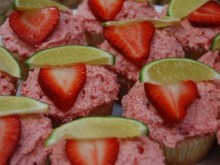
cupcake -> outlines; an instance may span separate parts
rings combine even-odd
[[[17,82],[17,78],[13,77],[7,73],[2,71],[0,71],[0,96],[8,96],[15,95],[16,93]]]
[[[196,164],[205,157],[210,150],[215,140],[215,135],[218,129],[219,103],[220,92],[217,84],[213,81],[202,81],[198,82],[188,81],[176,82],[178,83],[161,85],[146,83],[140,83],[138,80],[127,95],[123,97],[122,101],[123,111],[123,116],[139,120],[147,124],[151,133],[150,138],[160,144],[163,149],[166,159],[167,164]]]
[[[55,7],[50,7],[48,8],[37,9],[21,10],[14,10],[9,17],[5,22],[0,28],[0,35],[2,36],[3,44],[7,49],[20,59],[24,59],[30,56],[34,53],[40,50],[46,49],[52,47],[63,45],[76,44],[83,44],[85,41],[82,19],[78,16],[74,15],[71,10],[62,10],[62,11]],[[33,26],[34,21],[25,23],[21,20],[26,19],[31,19],[26,17],[29,16],[33,16],[30,18],[36,21]],[[30,28],[34,26],[36,28]],[[44,21],[41,20],[44,19]]]
[[[210,47],[211,41],[220,31],[220,20],[215,18],[219,18],[220,13],[217,12],[220,10],[220,5],[218,2],[214,1],[209,1],[198,9],[182,20],[181,25],[182,26],[171,27],[167,29],[168,32],[173,34],[176,38],[178,42],[182,45],[187,57],[195,59],[197,59],[203,54],[209,51]],[[218,11],[213,14],[211,19],[210,15],[209,11],[213,11],[211,12]],[[213,22],[209,21],[213,19]],[[208,17],[205,16],[209,15]]]

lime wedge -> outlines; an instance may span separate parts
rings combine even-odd
[[[49,106],[45,103],[40,102],[36,100],[30,98],[18,96],[0,96],[0,116],[5,116],[15,114],[25,114],[40,113],[44,113],[49,111]]]
[[[52,145],[59,141],[59,140],[64,139],[70,138],[73,139],[92,139],[103,138],[112,137],[125,138],[141,136],[146,136],[148,133],[148,129],[146,125],[144,123],[131,119],[119,117],[88,117],[84,118],[78,119],[63,125],[57,128],[53,131],[45,142],[46,146]]]
[[[210,49],[213,51],[218,50],[220,50],[220,33],[216,35],[212,41]]]
[[[167,58],[165,59],[157,60],[147,64],[142,68],[139,77],[140,82],[146,82],[158,84],[172,83],[180,81],[188,80],[199,81],[207,80],[220,79],[220,73],[219,73],[210,67],[204,64],[194,60],[183,58]]]
[[[151,21],[157,29],[158,28],[162,28],[170,26],[175,26],[180,25],[180,19],[178,19],[170,17],[166,16],[168,17],[158,18],[152,18],[140,17],[132,19],[125,20],[119,21],[110,21],[102,23],[103,26],[121,26],[132,23],[136,23],[146,21]]]
[[[103,65],[107,64],[109,65],[114,64],[115,60],[114,56],[111,54],[100,49],[94,48],[95,47],[83,46],[59,46],[61,47],[57,47],[48,49],[38,52],[32,56],[25,62],[29,67],[30,68],[38,67],[55,66],[71,65],[72,64],[81,63],[93,65]]]
[[[0,70],[5,72],[11,75],[12,76],[19,78],[23,77],[21,75],[21,69],[18,62],[4,47],[0,46]]]
[[[168,15],[174,17],[174,18],[178,18],[180,19],[185,17],[193,11],[194,11],[204,4],[210,0],[171,0],[171,1],[168,8]]]
[[[60,10],[65,10],[69,9],[67,7],[56,2],[51,0],[14,0],[14,3],[15,9],[20,10],[24,10],[35,9],[47,7],[54,7],[54,6],[58,8]]]

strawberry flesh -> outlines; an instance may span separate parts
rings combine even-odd
[[[187,112],[187,109],[193,102],[198,96],[198,92],[196,84],[192,81],[182,81],[182,82],[171,84],[159,85],[148,83],[144,84],[146,96],[164,120],[165,121],[169,123],[174,123],[181,122],[184,118]]]
[[[0,165],[4,165],[9,164],[11,158],[16,148],[20,138],[21,130],[21,125],[20,120],[18,116],[14,115],[14,116],[1,117],[0,120]]]
[[[122,7],[125,0],[89,0],[88,3],[90,7],[91,10],[96,17],[101,21],[106,21],[113,20],[115,17],[120,11]]]
[[[134,64],[139,67],[143,65],[144,61],[148,58],[150,52],[150,48],[151,42],[155,32],[155,28],[153,24],[151,22],[145,21],[143,22],[135,23],[131,23],[127,25],[117,26],[108,26],[104,27],[104,35],[108,42],[123,55]]]
[[[220,4],[217,2],[213,1],[209,1],[199,8],[193,12],[188,16],[188,18],[190,22],[193,26],[208,27],[216,26],[220,26]]]
[[[44,93],[54,104],[58,109],[62,111],[66,111],[70,109],[74,104],[77,97],[79,93],[84,86],[86,79],[86,66],[83,64],[77,64],[77,65],[61,67],[49,68],[41,68],[39,72],[38,79],[39,84],[41,88]]]
[[[107,138],[105,139],[83,140],[67,140],[66,145],[66,154],[71,163],[71,164],[80,165],[114,165],[114,164],[117,159],[118,154],[119,150],[119,144],[117,138]]]
[[[42,43],[52,32],[58,23],[59,22],[60,14],[59,10],[55,7],[49,7],[51,8],[46,8],[30,10],[17,10],[13,11],[9,17],[9,22],[10,26],[12,29],[17,35],[20,38],[24,41],[32,45],[36,45]]]

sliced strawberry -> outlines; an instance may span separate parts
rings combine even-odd
[[[120,26],[108,26],[104,27],[104,35],[108,42],[119,51],[129,60],[133,63],[138,66],[141,66],[143,63],[148,57],[150,52],[150,48],[151,42],[155,32],[155,28],[153,24],[151,22],[145,21],[144,22],[134,23],[129,24]]]
[[[117,158],[119,150],[119,144],[117,138],[106,138],[106,139],[86,140],[67,140],[66,147],[66,152],[67,156],[72,164],[77,165],[114,165],[115,162]]]
[[[186,114],[187,110],[187,109],[191,104],[198,96],[198,92],[196,84],[192,81],[184,81],[178,83],[166,85],[159,85],[147,83],[144,84],[146,95],[149,100],[156,109],[161,116],[166,122],[171,123],[179,122],[183,120]]]
[[[14,115],[14,116],[1,117],[0,120],[0,165],[4,165],[9,164],[11,158],[15,150],[20,138],[21,129],[21,125],[19,117]]]
[[[118,14],[122,7],[125,0],[89,0],[88,3],[90,7],[91,10],[96,17],[101,21],[106,21],[113,20],[117,14]]]
[[[9,20],[10,26],[13,30],[21,39],[30,44],[34,45],[42,43],[51,33],[58,23],[60,16],[59,10],[55,7],[50,7],[52,8],[47,8],[31,10],[19,10],[15,11],[9,16]]]
[[[59,110],[66,111],[70,109],[74,104],[77,97],[80,91],[83,87],[85,83],[86,79],[86,66],[83,64],[79,64],[77,65],[69,66],[65,67],[47,68],[41,68],[39,74],[38,78],[39,86],[40,84],[42,90],[45,94],[55,105]]]
[[[189,21],[190,21],[192,25],[197,26],[207,27],[214,26],[220,26],[220,4],[217,2],[213,1],[209,1],[195,11],[190,14],[189,17]]]

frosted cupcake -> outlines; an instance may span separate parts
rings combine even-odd
[[[0,28],[0,34],[2,37],[4,46],[11,52],[16,55],[22,59],[26,58],[30,56],[37,51],[52,47],[61,45],[78,44],[83,44],[85,41],[82,19],[78,16],[74,15],[71,10],[62,10],[62,11],[55,7],[50,7],[48,8],[37,9],[21,10],[17,10],[13,11],[9,17],[5,22]],[[26,20],[26,23],[22,22],[22,20]],[[30,28],[34,26],[36,28]]]
[[[166,162],[169,164],[196,164],[207,155],[214,142],[218,127],[219,103],[219,90],[218,85],[214,83],[214,81],[195,82],[191,81],[182,81],[180,83],[159,85],[153,84],[136,82],[132,89],[129,92],[122,100],[123,112],[123,116],[139,120],[148,124],[151,133],[150,138],[159,143],[163,149],[166,157]]]

